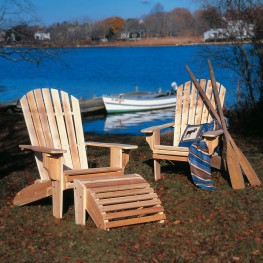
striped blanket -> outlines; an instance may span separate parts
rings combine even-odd
[[[208,148],[205,141],[203,140],[202,139],[202,134],[208,131],[216,130],[221,128],[215,120],[214,120],[206,126],[202,131],[202,133],[189,148],[189,155],[188,159],[190,167],[192,180],[197,187],[210,191],[216,190],[216,187],[214,187],[213,182],[211,178],[211,172],[210,157],[208,153]]]

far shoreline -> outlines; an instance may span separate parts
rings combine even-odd
[[[99,42],[92,43],[91,41],[87,41],[75,42],[66,44],[56,43],[50,41],[40,42],[36,42],[29,44],[31,45],[25,44],[19,44],[6,46],[6,48],[23,48],[27,47],[34,48],[52,48],[56,49],[63,48],[92,48],[96,47],[100,48],[105,47],[154,47],[177,46],[184,46],[207,45],[225,45],[230,43],[228,42],[205,42],[202,36],[188,36],[190,37],[158,38],[149,38],[133,40],[115,40],[104,43],[97,41]]]

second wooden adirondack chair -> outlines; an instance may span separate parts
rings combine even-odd
[[[27,93],[21,100],[21,104],[27,127],[30,139],[32,145],[20,145],[20,148],[33,151],[34,153],[40,175],[40,178],[35,183],[24,188],[17,194],[14,200],[14,205],[23,205],[46,197],[52,195],[53,205],[53,215],[57,218],[62,218],[63,210],[63,191],[74,187],[74,181],[88,179],[96,182],[96,178],[101,179],[109,183],[109,187],[111,181],[120,181],[120,176],[125,177],[124,172],[126,165],[129,160],[129,151],[138,147],[133,145],[110,143],[84,142],[84,137],[80,112],[79,101],[74,97],[69,95],[65,92],[54,89],[37,89]],[[106,147],[110,148],[110,163],[109,167],[97,168],[89,168],[86,155],[86,146],[91,146]],[[143,220],[137,219],[136,223],[159,220],[164,219],[163,209],[158,202],[158,207],[162,208],[156,213],[161,215]],[[142,180],[136,179],[137,188],[139,183],[145,184],[143,177]],[[128,184],[135,184],[131,178]],[[145,193],[154,191],[149,188]],[[142,208],[139,201],[137,206]],[[142,177],[139,174],[136,178]],[[130,186],[131,190],[134,187]],[[122,225],[125,225],[125,220]]]
[[[157,126],[150,127],[140,131],[146,134],[146,139],[152,151],[152,155],[154,162],[154,174],[155,180],[161,179],[161,168],[160,164],[161,160],[178,161],[188,162],[189,148],[187,147],[182,147],[178,146],[188,124],[189,125],[196,125],[206,123],[212,121],[213,117],[206,106],[194,85],[190,80],[178,87],[176,101],[175,118],[174,122]],[[222,129],[217,131],[208,132],[204,135],[209,149],[209,154],[212,156],[211,161],[211,166],[218,168],[221,168],[221,159],[217,154],[213,155],[215,149],[219,142],[219,137],[222,133]],[[174,130],[173,145],[161,145],[161,131],[168,128],[172,128]],[[215,106],[215,102],[212,90],[212,85],[210,80],[201,79],[199,83],[210,99],[213,106]],[[223,106],[225,94],[226,91],[224,86],[218,83],[221,105]]]

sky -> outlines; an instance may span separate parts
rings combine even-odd
[[[196,10],[198,1],[196,0],[30,0],[34,7],[34,13],[39,18],[41,23],[48,26],[55,22],[59,22],[77,20],[81,22],[89,19],[92,20],[99,20],[114,16],[118,16],[124,19],[131,18],[139,18],[143,15],[149,14],[155,5],[159,2],[163,7],[165,12],[169,12],[175,8],[183,7],[189,9],[191,12]]]

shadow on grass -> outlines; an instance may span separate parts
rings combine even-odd
[[[19,147],[19,144],[29,144],[29,139],[27,131],[22,114],[18,113],[12,113],[12,114],[5,112],[0,112],[0,165],[1,169],[0,178],[2,178],[10,174],[15,171],[20,171],[32,166],[34,163],[34,159],[32,154],[23,152]]]

